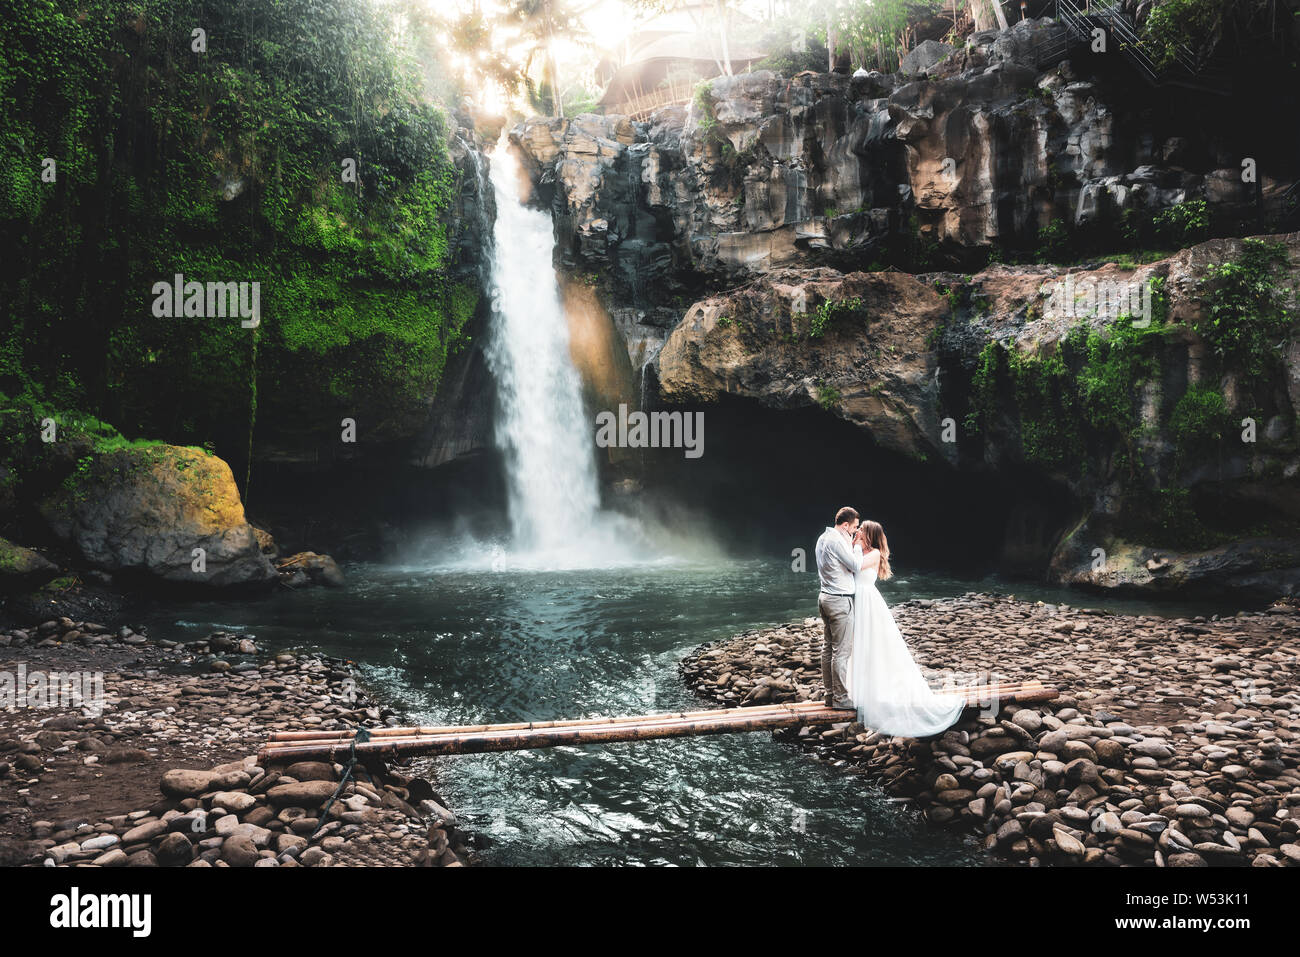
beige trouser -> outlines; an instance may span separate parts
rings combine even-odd
[[[824,625],[824,633],[822,651],[822,678],[829,705],[841,704],[850,700],[846,686],[847,667],[851,649],[851,634],[853,615],[853,596],[836,596],[821,594],[819,598],[819,609]]]

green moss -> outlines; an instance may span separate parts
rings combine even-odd
[[[1051,354],[1034,356],[992,341],[982,350],[972,374],[965,424],[970,433],[989,432],[1005,382],[1017,416],[1024,459],[1048,470],[1087,469],[1086,449],[1090,438],[1102,444],[1118,444],[1121,450],[1117,465],[1131,473],[1143,466],[1137,449],[1141,429],[1138,404],[1139,386],[1158,372],[1155,356],[1156,345],[1170,328],[1162,321],[1136,328],[1130,317],[1120,316],[1104,333],[1091,329],[1085,321],[1075,324]]]
[[[1212,455],[1220,446],[1223,438],[1232,424],[1225,398],[1218,389],[1202,386],[1190,388],[1180,399],[1171,416],[1170,425],[1177,451],[1177,459],[1180,466],[1194,457]]]
[[[972,434],[989,431],[1001,401],[1009,400],[1018,424],[1024,459],[1045,469],[1086,471],[1090,449],[1117,450],[1111,464],[1129,477],[1129,487],[1141,488],[1148,468],[1140,454],[1146,429],[1141,420],[1141,387],[1158,376],[1160,343],[1174,328],[1168,321],[1168,303],[1163,280],[1152,280],[1152,322],[1137,327],[1131,317],[1121,316],[1101,331],[1084,322],[1075,324],[1053,352],[1036,357],[991,341],[981,351],[971,376],[965,425]],[[1203,385],[1189,390],[1177,402],[1168,425],[1176,451],[1173,467],[1176,474],[1196,457],[1214,454],[1232,426],[1225,399],[1219,390]],[[1140,526],[1149,541],[1207,542],[1192,535],[1187,499],[1167,490],[1130,508],[1131,516],[1148,509],[1152,520],[1129,520],[1130,528]],[[1275,301],[1256,286],[1253,290],[1268,302]]]
[[[861,314],[863,307],[863,302],[858,296],[837,301],[825,300],[811,313],[808,330],[808,337],[813,339],[820,338],[824,335],[832,321],[838,317]]]
[[[1012,382],[1015,404],[1020,416],[1020,436],[1025,460],[1049,470],[1058,470],[1077,462],[1082,439],[1079,431],[1078,400],[1072,388],[1073,376],[1059,353],[1043,357],[1031,357],[1017,350],[1009,352],[1008,370]]]
[[[1078,451],[1082,438],[1079,433],[1079,399],[1074,390],[1074,375],[1059,352],[1041,358],[990,341],[981,353],[971,378],[970,409],[966,414],[966,424],[971,433],[987,433],[996,414],[1001,381],[1007,382],[1019,421],[1019,434],[1024,459],[1051,471],[1078,460]]]
[[[1140,266],[1168,258],[1175,252],[1171,249],[1163,249],[1161,250],[1138,250],[1107,253],[1096,256],[1088,257],[1088,261],[1095,260],[1108,263],[1113,263],[1123,268],[1132,270]]]
[[[1209,343],[1220,363],[1220,371],[1239,370],[1256,381],[1278,372],[1282,363],[1280,346],[1297,319],[1294,303],[1294,292],[1279,284],[1279,273],[1288,262],[1286,247],[1283,243],[1254,239],[1244,239],[1241,253],[1235,260],[1210,266],[1202,283],[1203,295],[1207,307],[1192,325],[1196,332]]]
[[[1163,323],[1154,323],[1145,327],[1135,327],[1129,317],[1121,317],[1111,326],[1109,335],[1103,336],[1095,331],[1075,332],[1072,342],[1077,343],[1082,339],[1086,359],[1079,372],[1078,385],[1081,411],[1091,429],[1098,434],[1118,437],[1122,451],[1116,465],[1131,472],[1142,466],[1138,449],[1140,426],[1137,406],[1138,387],[1158,373],[1154,344],[1169,331]]]
[[[30,392],[11,398],[0,393],[0,427],[9,434],[11,441],[0,444],[0,470],[5,484],[16,497],[45,498],[51,489],[57,490],[49,506],[65,513],[94,493],[94,486],[110,471],[119,477],[125,467],[134,470],[159,465],[173,469],[189,482],[196,473],[190,453],[213,454],[207,449],[173,446],[156,440],[128,439],[111,426],[96,417],[77,410],[60,409]],[[45,442],[43,422],[48,419],[55,423],[54,442]],[[127,458],[112,458],[123,451],[131,453]]]
[[[12,574],[18,572],[24,567],[25,563],[20,556],[20,551],[18,547],[4,539],[0,537],[0,572]]]
[[[149,0],[86,0],[75,5],[36,0],[23,13],[23,29],[0,35],[0,253],[7,266],[0,278],[0,392],[35,395],[59,409],[89,409],[121,426],[125,434],[207,445],[231,459],[245,458],[253,422],[293,423],[306,408],[325,415],[416,409],[436,390],[448,352],[456,346],[476,298],[450,278],[448,223],[458,189],[443,110],[425,101],[421,72],[394,42],[388,10],[364,0]],[[178,273],[193,281],[260,282],[262,326],[250,331],[234,319],[152,316],[153,284]],[[192,54],[188,26],[201,23],[209,32],[208,52]],[[58,183],[39,181],[43,156],[58,159]],[[356,160],[358,182],[342,182],[339,163]]]
[[[714,133],[717,125],[712,98],[712,80],[704,80],[697,84],[693,93],[693,103],[698,118],[697,122],[699,130],[706,135]]]
[[[988,427],[995,412],[998,382],[1007,352],[997,341],[991,340],[984,346],[977,360],[971,383],[969,409],[964,418],[965,429],[972,434],[978,434]]]

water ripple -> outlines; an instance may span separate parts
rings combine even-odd
[[[738,631],[815,615],[816,576],[794,574],[781,562],[732,561],[569,572],[486,572],[361,566],[348,567],[348,588],[282,594],[260,602],[210,602],[158,609],[148,622],[154,635],[188,639],[221,628],[251,632],[268,649],[312,648],[358,661],[365,681],[418,723],[471,723],[614,715],[699,708],[702,703],[680,685],[676,662],[700,644]],[[890,800],[859,775],[817,762],[797,748],[755,733],[424,759],[454,810],[486,842],[486,864],[677,865],[967,864],[987,862],[973,842],[928,830],[906,806]],[[912,597],[941,597],[981,588],[1033,594],[1030,588],[913,574],[890,585],[890,604]],[[1070,601],[1078,596],[1039,588],[1044,599]]]

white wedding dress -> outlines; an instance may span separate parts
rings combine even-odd
[[[938,694],[933,691],[916,663],[876,585],[877,569],[867,569],[856,572],[851,652],[846,683],[850,699],[857,706],[859,721],[867,728],[894,736],[923,737],[941,733],[957,721],[965,706],[965,696],[958,694]]]

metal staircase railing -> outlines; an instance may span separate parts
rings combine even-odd
[[[1283,223],[1289,225],[1293,219],[1300,224],[1300,179],[1290,186],[1280,198],[1279,205]]]
[[[1120,48],[1134,65],[1153,82],[1158,82],[1160,72],[1154,61],[1146,52],[1139,37],[1120,8],[1116,4],[1111,6],[1090,11],[1092,16],[1105,25],[1112,36],[1119,41]]]
[[[1063,59],[1067,58],[1070,48],[1078,39],[1070,25],[1066,23],[1058,10],[1057,21],[1066,27],[1063,33],[1040,51],[1037,65],[1041,68],[1048,65],[1053,65]]]
[[[1128,60],[1148,82],[1156,85],[1167,82],[1180,82],[1176,74],[1160,68],[1146,51],[1144,42],[1137,32],[1134,23],[1117,2],[1095,5],[1089,0],[1085,0],[1082,8],[1073,0],[1057,0],[1057,18],[1065,25],[1069,34],[1078,42],[1090,41],[1093,28],[1102,25],[1117,42],[1120,49]],[[1183,45],[1174,48],[1174,62],[1197,86],[1218,92],[1225,92],[1230,78],[1221,58],[1198,55]]]

